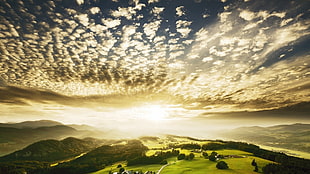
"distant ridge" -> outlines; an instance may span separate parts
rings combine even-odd
[[[221,136],[227,138],[235,140],[240,140],[252,142],[263,145],[267,145],[267,146],[283,148],[293,150],[297,150],[305,152],[310,153],[309,141],[310,139],[310,124],[296,123],[297,124],[282,125],[278,125],[266,127],[255,126],[247,127],[241,127],[225,132],[221,133]]]
[[[34,121],[26,121],[18,123],[0,123],[0,127],[4,127],[21,128],[30,128],[47,127],[59,125],[64,125],[61,123],[56,121],[48,120],[36,120]]]
[[[59,140],[68,137],[80,137],[80,138],[92,136],[97,137],[105,135],[103,132],[99,131],[94,128],[90,126],[82,125],[65,125],[59,122],[50,120],[36,120],[34,121],[26,121],[18,123],[0,123],[0,156],[8,154],[25,147],[30,144],[39,141],[49,139],[54,139]]]

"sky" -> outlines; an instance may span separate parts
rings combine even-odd
[[[70,123],[97,125],[114,127],[130,122],[133,127],[142,127],[146,124],[158,124],[162,128],[165,122],[180,122],[184,123],[190,120],[197,123],[217,115],[226,114],[225,119],[234,120],[237,116],[229,116],[229,113],[237,113],[250,119],[262,118],[267,123],[310,122],[308,107],[297,107],[290,112],[290,116],[272,116],[272,121],[265,116],[260,116],[261,111],[274,111],[301,105],[309,106],[310,96],[310,66],[309,41],[310,35],[309,1],[301,0],[129,0],[15,0],[0,0],[0,106],[1,110],[0,119],[4,122],[11,122],[41,119],[50,119]]]

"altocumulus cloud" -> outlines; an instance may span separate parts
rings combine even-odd
[[[156,0],[142,1],[136,0],[125,3],[117,0],[97,1],[80,0],[74,1],[2,1],[0,8],[0,71],[1,75],[0,86],[11,85],[7,88],[1,87],[2,91],[14,91],[11,95],[16,96],[17,87],[52,91],[64,97],[89,96],[145,96],[140,100],[166,100],[183,105],[189,108],[207,108],[225,105],[232,110],[241,109],[267,109],[309,101],[309,49],[305,45],[309,44],[309,13],[306,8],[309,3],[301,0],[295,1],[203,1],[162,1]],[[46,100],[55,100],[48,97]]]

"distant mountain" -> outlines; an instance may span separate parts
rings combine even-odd
[[[310,124],[306,124],[296,123],[298,124],[285,125],[281,125],[266,127],[252,126],[254,127],[242,127],[226,132],[222,132],[221,136],[232,139],[237,140],[241,140],[248,141],[259,144],[263,145],[267,145],[273,147],[277,147],[289,149],[302,151],[310,153],[310,148],[309,144],[310,136]]]
[[[2,156],[23,148],[35,142],[48,139],[54,139],[59,140],[68,137],[76,137],[81,138],[90,137],[101,138],[105,137],[106,133],[99,130],[93,127],[86,125],[65,125],[59,122],[50,120],[40,120],[36,121],[28,121],[17,123],[0,123],[0,156]]]
[[[0,157],[0,161],[16,161],[14,160],[21,161],[41,161],[50,162],[59,160],[63,160],[67,158],[71,158],[73,157],[89,151],[93,149],[99,145],[94,141],[77,139],[77,138],[70,137],[60,141],[56,140],[43,140],[30,145],[23,149],[2,157]]]
[[[65,138],[71,136],[77,136],[81,133],[80,132],[73,128],[63,125],[58,125],[54,126],[47,127],[29,128],[24,128],[4,127],[0,127],[0,154],[6,154],[22,148],[28,145],[37,141],[48,139],[60,139]]]
[[[4,127],[19,128],[30,128],[47,127],[60,125],[64,125],[61,123],[56,121],[48,120],[39,120],[35,121],[26,121],[18,123],[0,123],[0,127]]]

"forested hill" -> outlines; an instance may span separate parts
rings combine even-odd
[[[51,162],[64,159],[73,157],[81,154],[82,153],[87,152],[93,149],[98,146],[97,142],[95,141],[77,139],[77,138],[70,137],[60,141],[56,140],[46,140],[40,141],[30,145],[23,149],[2,157],[1,156],[0,161],[4,162],[7,161],[16,161],[14,160],[23,161],[32,161]]]
[[[42,140],[51,139],[60,140],[69,137],[75,137],[79,138],[90,137],[100,137],[105,135],[105,133],[93,127],[85,125],[65,125],[59,122],[50,120],[39,120],[35,121],[28,121],[17,123],[0,123],[0,156],[6,155],[15,151],[23,148],[31,144]]]

